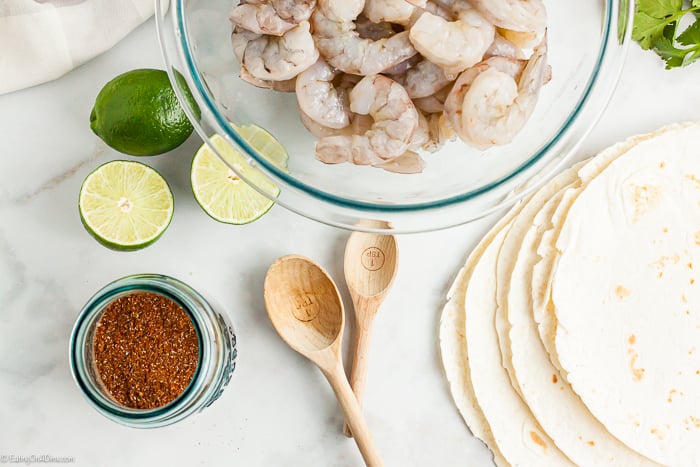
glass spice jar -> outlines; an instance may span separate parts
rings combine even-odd
[[[139,428],[154,428],[173,424],[209,406],[220,396],[230,380],[235,367],[237,354],[236,337],[233,328],[225,315],[217,310],[196,291],[183,282],[167,276],[151,274],[126,276],[109,284],[96,293],[83,308],[79,315],[73,330],[70,343],[70,364],[73,377],[86,398],[94,408],[111,420],[127,426]],[[123,406],[114,401],[101,382],[95,364],[93,347],[96,328],[103,313],[109,304],[118,299],[139,292],[148,292],[162,295],[181,307],[192,320],[199,344],[199,357],[196,370],[187,388],[169,404],[153,409],[136,409]]]

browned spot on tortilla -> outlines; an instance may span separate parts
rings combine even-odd
[[[695,279],[693,278],[692,277],[689,281],[690,285],[693,285],[695,283]]]
[[[663,273],[661,270],[658,274],[658,277],[661,278],[663,277]]]
[[[595,442],[591,440],[586,443],[590,446],[595,446]]]
[[[543,449],[547,449],[547,445],[544,441],[536,432],[532,431],[530,431],[530,436],[533,442],[538,445],[542,447]]]
[[[558,382],[558,378],[556,374],[553,374],[552,377],[552,383],[556,384]]]
[[[682,299],[683,303],[688,303],[688,302],[687,298],[685,294],[682,294],[681,297],[681,301]]]
[[[662,187],[650,185],[632,185],[632,201],[634,205],[633,222],[637,222],[640,218],[650,212],[660,204],[663,192]]]
[[[692,262],[689,262],[691,263],[687,263],[689,264],[687,265],[689,269],[693,269],[693,267],[694,267]]]
[[[669,231],[668,227],[664,227],[663,230],[664,233],[668,233]]]
[[[644,376],[645,370],[644,368],[635,368],[635,364],[638,357],[638,353],[634,351],[631,355],[629,366],[633,376],[633,379],[638,382],[642,380]]]
[[[694,428],[700,428],[700,418],[692,416],[686,417],[683,421],[686,426],[686,431],[687,431],[691,428],[691,424]]]
[[[634,345],[636,341],[636,337],[633,333],[632,335],[630,335],[628,339],[628,343],[631,345]]]
[[[650,430],[650,433],[655,436],[660,440],[663,440],[665,437],[665,433],[662,432],[659,428],[655,427]]]
[[[623,299],[627,297],[631,294],[630,290],[621,285],[617,285],[615,289],[615,293],[619,299]]]
[[[670,256],[662,256],[656,261],[649,265],[660,269],[664,269],[668,263],[676,264],[680,262],[681,256],[677,253]]]
[[[661,163],[660,161],[659,167],[660,169],[664,169],[666,165],[666,164],[663,160]]]
[[[696,189],[700,190],[700,178],[693,174],[688,174],[690,175],[686,175],[686,178],[692,182],[696,185]]]
[[[678,392],[674,389],[671,389],[668,396],[667,401],[668,403],[672,403],[673,401],[673,394],[677,393]]]

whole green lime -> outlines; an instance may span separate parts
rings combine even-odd
[[[138,156],[147,156],[165,153],[181,145],[192,133],[193,127],[180,105],[165,71],[154,69],[136,69],[118,76],[106,84],[97,96],[90,118],[90,127],[107,145],[123,153]],[[175,71],[179,86],[185,94],[196,115],[199,111],[181,75]]]

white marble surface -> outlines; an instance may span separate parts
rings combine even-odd
[[[189,156],[199,144],[194,137],[178,152],[148,160],[170,180],[176,199],[175,217],[167,233],[153,246],[137,253],[116,253],[99,246],[82,228],[76,208],[80,182],[96,165],[122,156],[102,144],[88,129],[88,115],[100,87],[119,72],[138,67],[162,67],[152,20],[112,50],[56,82],[0,97],[0,455],[36,455],[71,456],[79,466],[195,466],[199,465],[260,466],[354,466],[362,464],[353,442],[340,434],[341,417],[331,391],[317,370],[281,342],[267,320],[262,304],[262,282],[267,265],[280,255],[295,252],[317,259],[342,283],[342,252],[347,233],[300,218],[277,206],[261,220],[243,228],[221,225],[208,218],[193,201],[188,182]],[[208,410],[178,425],[159,430],[141,431],[121,427],[100,416],[85,402],[70,377],[67,356],[69,332],[79,309],[92,293],[111,280],[139,271],[170,274],[208,292],[229,308],[238,331],[240,347],[239,366],[224,396]],[[400,237],[401,269],[394,288],[376,322],[365,404],[367,417],[388,466],[424,466],[489,465],[489,452],[470,436],[453,405],[441,373],[436,335],[439,312],[449,284],[468,251],[494,218],[442,232]],[[700,66],[666,73],[655,56],[633,47],[616,95],[598,127],[584,145],[581,157],[624,137],[676,121],[700,118]]]

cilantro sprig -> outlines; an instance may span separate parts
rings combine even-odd
[[[667,69],[686,66],[700,59],[700,0],[637,0],[632,36],[645,50],[652,49],[665,61]],[[681,22],[686,15],[691,15],[694,20],[686,29],[679,34],[678,30]]]

